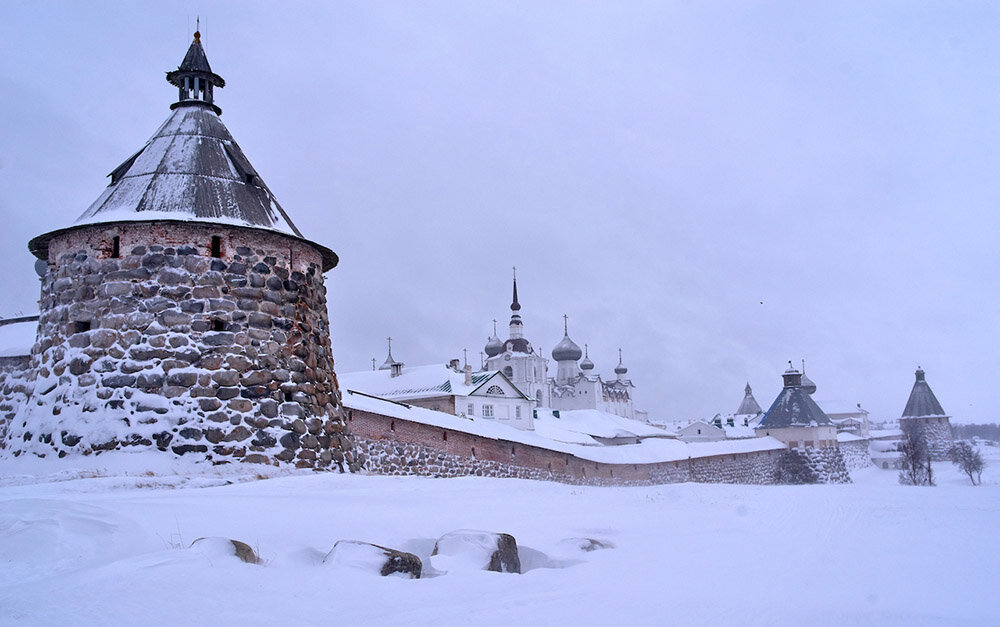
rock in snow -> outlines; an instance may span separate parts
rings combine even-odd
[[[440,537],[435,544],[431,560],[434,568],[446,572],[464,570],[481,570],[521,574],[521,569],[516,540],[510,534],[468,530],[457,530]]]
[[[229,539],[221,537],[204,537],[196,539],[189,548],[199,550],[209,555],[228,556],[234,555],[242,561],[251,564],[259,564],[260,560],[254,550],[246,543],[236,540]]]
[[[422,571],[422,561],[414,554],[363,542],[351,540],[339,540],[324,559],[323,564],[351,568],[380,574],[382,576],[397,575],[414,579],[419,579]]]

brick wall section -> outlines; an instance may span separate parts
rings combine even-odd
[[[489,438],[355,409],[348,409],[348,423],[359,451],[365,458],[364,469],[376,474],[438,476],[444,477],[475,476],[539,479],[575,484],[600,485],[644,485],[683,482],[773,484],[781,451],[730,454],[668,462],[637,464],[611,464],[594,462],[549,449]]]
[[[216,463],[240,461],[324,468],[358,467],[351,439],[345,428],[332,356],[320,251],[296,238],[258,229],[192,223],[150,222],[97,225],[63,232],[49,241],[48,274],[42,279],[38,341],[32,351],[30,398],[21,408],[0,445],[5,454],[89,454],[126,447],[202,456]],[[212,236],[221,238],[221,257],[212,257]],[[120,256],[114,258],[112,240],[118,236]]]

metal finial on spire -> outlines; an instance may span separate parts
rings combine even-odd
[[[377,361],[374,357],[371,359],[372,363],[372,370],[375,371],[376,369],[376,365]]]
[[[200,41],[200,16],[196,17],[196,29],[194,33],[194,40],[196,41]]]
[[[492,320],[493,324],[493,335],[496,336],[497,332],[497,320],[495,319]]]
[[[388,355],[390,359],[392,358],[391,351],[391,340],[392,340],[391,336],[387,337],[388,347]]]
[[[564,320],[564,336],[568,336],[568,315],[564,314],[563,316]]]
[[[622,363],[622,349],[620,348],[618,349],[619,355],[619,365],[623,364]]]
[[[463,348],[464,362],[463,366],[468,366],[468,362],[467,349]]]
[[[589,359],[589,345],[585,343],[585,357],[588,357]]]

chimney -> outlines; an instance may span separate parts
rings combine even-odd
[[[464,384],[467,386],[472,384],[472,367],[469,365],[465,365],[464,370]]]
[[[456,358],[457,359],[451,359],[448,364],[451,369],[457,372],[461,369],[459,369],[460,360]]]
[[[395,362],[391,364],[390,373],[392,377],[397,377],[402,374],[402,370],[403,364],[399,362]]]

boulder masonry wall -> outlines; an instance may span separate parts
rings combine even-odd
[[[284,464],[313,468],[358,468],[362,461],[354,456],[352,440],[345,427],[331,352],[321,254],[304,239],[261,229],[199,223],[152,221],[81,226],[56,233],[48,243],[48,269],[41,281],[40,318],[23,405],[12,418],[1,446],[4,455],[47,455],[88,454],[121,448],[168,450],[178,455],[195,454],[219,464],[231,461]]]
[[[366,460],[364,469],[374,474],[448,477],[469,476],[539,479],[575,484],[598,485],[646,485],[684,482],[774,484],[781,450],[738,453],[654,463],[605,463],[588,460],[567,453],[505,440],[491,438],[356,409],[347,409],[348,419],[359,452]]]

